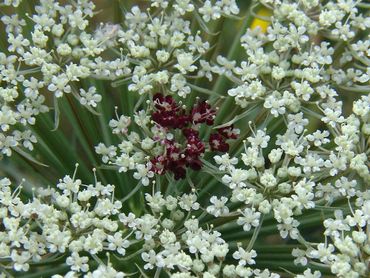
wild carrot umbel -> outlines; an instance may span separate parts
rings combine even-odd
[[[344,0],[264,0],[254,1],[220,0],[180,0],[112,1],[0,0],[0,155],[0,277],[204,277],[208,278],[221,277],[308,277],[369,277],[370,253],[370,74],[369,5],[366,1]]]

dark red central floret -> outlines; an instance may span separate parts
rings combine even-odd
[[[191,117],[193,124],[205,123],[208,125],[213,125],[214,122],[215,110],[211,109],[211,106],[205,101],[201,101],[203,102],[199,102],[197,106],[192,109],[191,113]]]
[[[190,119],[188,115],[185,114],[185,110],[179,107],[175,100],[170,96],[164,96],[160,94],[156,94],[153,98],[154,104],[155,102],[154,108],[155,106],[156,111],[154,111],[152,115],[152,119],[161,126],[163,127],[176,129],[185,127],[189,122]]]
[[[173,140],[164,140],[165,149],[164,154],[155,157],[151,159],[153,171],[158,174],[163,174],[167,171],[173,172],[175,180],[181,179],[186,177],[186,168],[190,168],[196,171],[200,170],[202,166],[201,158],[206,150],[206,143],[201,140],[198,130],[201,124],[205,124],[209,126],[213,125],[216,112],[207,101],[200,101],[193,107],[189,113],[184,109],[178,105],[172,96],[166,96],[159,93],[153,96],[154,106],[154,110],[152,114],[152,120],[160,126],[166,131],[174,133],[178,130],[182,130],[177,134],[181,134],[182,138],[176,138],[177,141]],[[237,135],[232,125],[217,130],[217,133],[211,134],[209,140],[209,150],[224,152],[228,151],[229,146],[226,142],[227,139],[236,139]]]
[[[211,150],[214,151],[226,152],[229,150],[229,146],[225,141],[224,137],[222,137],[222,135],[218,133],[214,133],[216,134],[211,134],[210,137],[209,142]]]
[[[224,138],[229,139],[237,139],[238,135],[238,134],[234,128],[234,126],[232,125],[229,126],[221,128],[218,129],[218,133],[224,137]]]

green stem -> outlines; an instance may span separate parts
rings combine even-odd
[[[260,222],[257,228],[256,227],[253,233],[252,237],[248,245],[247,250],[248,252],[252,250],[254,244],[257,238],[263,223],[263,215],[260,220]]]
[[[142,184],[140,180],[135,187],[130,193],[120,200],[123,203],[133,196],[137,191],[139,191],[142,186]]]

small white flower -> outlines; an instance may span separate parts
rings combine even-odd
[[[117,250],[118,253],[123,256],[126,254],[126,250],[124,250],[130,246],[130,242],[122,237],[122,233],[120,232],[116,232],[113,236],[109,235],[108,234],[107,239],[109,243],[108,248],[111,250]]]
[[[222,178],[222,182],[228,186],[232,189],[234,189],[238,187],[244,187],[247,185],[243,182],[247,180],[249,176],[248,171],[241,169],[239,169],[231,168],[230,175],[224,175]]]
[[[82,257],[81,258],[77,252],[74,252],[70,255],[72,256],[67,257],[66,262],[67,265],[71,266],[71,270],[73,271],[80,272],[87,272],[89,269],[88,261],[88,257],[84,256]]]
[[[233,257],[234,259],[239,260],[239,265],[244,266],[247,264],[250,265],[255,264],[255,260],[252,258],[255,258],[257,255],[256,251],[254,250],[247,251],[241,247],[238,247],[238,251],[236,251],[233,253]]]
[[[100,94],[96,93],[96,88],[94,87],[90,87],[87,92],[83,89],[80,89],[80,96],[81,94],[80,103],[83,105],[91,106],[92,107],[96,107],[98,102],[99,103],[102,99],[102,97]]]
[[[71,86],[66,84],[70,83],[66,75],[64,74],[62,74],[58,76],[53,76],[51,81],[53,82],[48,86],[48,90],[55,93],[55,96],[59,98],[60,97],[62,97],[64,93],[71,93]]]
[[[224,171],[228,169],[232,169],[230,168],[233,167],[233,165],[237,164],[238,160],[238,159],[234,157],[230,158],[230,155],[227,153],[226,153],[221,156],[218,155],[214,156],[214,159],[216,163],[220,165],[219,168],[222,171]]]
[[[81,184],[82,184],[81,180],[77,179],[73,179],[68,175],[63,178],[64,179],[59,181],[59,184],[57,184],[57,187],[62,190],[63,190],[64,194],[68,195],[72,192],[74,193],[78,193]]]
[[[205,22],[209,22],[211,19],[214,20],[219,19],[221,16],[221,10],[219,6],[215,5],[212,4],[211,1],[207,0],[208,1],[205,1],[203,6],[200,8],[199,9],[199,13],[203,15],[204,16],[202,16]]]
[[[140,164],[135,165],[136,171],[133,175],[134,178],[141,181],[144,186],[148,186],[150,181],[149,179],[154,177],[154,172],[152,171],[150,171],[151,167],[151,163],[146,164],[148,165]]]
[[[175,66],[181,73],[185,74],[188,72],[192,72],[196,70],[197,68],[194,64],[193,66],[194,60],[193,55],[190,53],[181,53],[177,55],[177,58],[178,64],[175,65]]]
[[[207,209],[206,209],[208,213],[216,217],[222,216],[223,215],[229,213],[229,209],[226,205],[228,198],[227,198],[223,196],[219,199],[215,196],[210,197],[210,201],[213,205],[207,207]]]
[[[116,120],[114,119],[110,120],[109,125],[112,129],[113,134],[118,134],[123,133],[123,134],[127,133],[128,129],[128,127],[131,123],[131,118],[123,115],[122,115]]]
[[[251,144],[253,148],[261,147],[262,148],[266,148],[268,143],[270,139],[270,136],[266,135],[266,132],[261,130],[257,130],[256,135],[255,133],[254,137],[248,137],[248,139],[247,139]]]
[[[183,209],[187,211],[196,210],[198,210],[200,207],[199,203],[195,201],[197,201],[197,197],[195,194],[191,193],[192,194],[183,194],[180,199],[179,204],[179,206]]]
[[[256,212],[255,209],[256,208],[247,208],[242,211],[242,216],[239,217],[237,221],[238,226],[239,225],[242,225],[244,231],[249,231],[253,225],[253,227],[258,227],[261,214],[260,212]]]

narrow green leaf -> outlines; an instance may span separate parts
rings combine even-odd
[[[57,96],[56,98],[55,95],[53,99],[54,103],[54,129],[51,131],[54,131],[58,129],[60,120],[60,112],[58,102]]]
[[[49,166],[37,160],[29,153],[25,151],[18,147],[13,147],[13,150],[28,160],[38,165],[45,167],[49,167]]]

